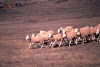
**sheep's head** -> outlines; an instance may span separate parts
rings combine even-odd
[[[67,33],[64,29],[62,32],[62,34],[66,34]]]
[[[67,37],[66,36],[66,34],[63,34],[63,38]]]
[[[26,40],[29,40],[30,38],[30,36],[28,34],[26,37]]]
[[[92,25],[90,28],[91,29],[93,29]]]
[[[50,33],[51,34],[48,34],[49,39],[50,38],[54,36]]]
[[[76,31],[76,35],[79,36],[82,34],[78,31],[77,33]]]
[[[61,29],[59,29],[58,28],[57,33],[60,33],[61,31]]]
[[[100,33],[100,29],[98,28],[97,27],[96,34],[99,34]]]
[[[75,32],[78,32],[80,30],[77,28],[75,28]]]
[[[57,31],[57,33],[61,33],[63,29],[61,26]]]

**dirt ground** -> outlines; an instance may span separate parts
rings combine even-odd
[[[40,1],[30,5],[26,6],[18,7],[10,9],[0,9],[0,67],[100,67],[100,43],[95,41],[89,42],[89,43],[74,45],[70,47],[66,46],[51,48],[48,47],[48,45],[45,45],[43,49],[39,49],[36,45],[32,46],[35,48],[31,49],[27,49],[29,45],[29,42],[25,40],[25,36],[27,35],[40,33],[38,32],[41,30],[53,30],[56,32],[59,27],[65,27],[70,25],[71,26],[75,28],[80,28],[86,26],[94,26],[100,23],[100,2],[74,2],[70,0],[66,1],[68,2],[60,3],[50,2],[46,1],[42,2]]]

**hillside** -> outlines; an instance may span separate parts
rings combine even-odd
[[[100,42],[94,41],[85,42],[85,44],[81,44],[83,43],[79,41],[77,46],[73,44],[72,44],[69,48],[68,43],[66,43],[60,47],[56,46],[56,45],[60,43],[58,41],[54,48],[49,48],[49,44],[45,44],[43,48],[41,49],[40,50],[39,45],[35,44],[31,46],[33,48],[27,49],[30,43],[29,42],[25,40],[26,35],[38,34],[41,31],[39,30],[43,30],[47,31],[50,30],[54,30],[56,35],[57,31],[57,29],[61,27],[64,28],[68,26],[72,26],[74,28],[79,28],[79,29],[86,26],[93,26],[93,27],[100,23],[100,0],[0,0],[0,67],[100,67]]]
[[[11,21],[10,17],[14,19],[19,18],[19,19],[24,17],[26,16],[27,18],[27,16],[31,18],[32,17],[34,17],[36,21],[42,20],[44,19],[51,20],[66,19],[72,19],[77,18],[75,19],[83,18],[87,18],[96,17],[100,16],[100,4],[99,0],[95,1],[95,0],[54,0],[56,1],[50,0],[35,0],[37,1],[32,0],[27,2],[27,0],[26,1],[22,0],[21,2],[22,6],[18,7],[16,7],[16,6],[11,9],[4,9],[0,10],[0,18],[1,22],[4,18],[5,21],[8,17]],[[40,18],[35,18],[38,16]],[[27,5],[25,4],[23,3],[27,3]],[[11,2],[13,2],[12,0]],[[57,2],[59,1],[59,3]]]

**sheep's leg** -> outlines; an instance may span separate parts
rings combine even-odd
[[[82,44],[84,44],[84,37],[82,40]]]
[[[84,41],[85,42],[87,42],[87,38],[85,36]]]
[[[51,47],[53,43],[52,40],[49,46],[50,47]]]
[[[30,48],[33,43],[30,43],[29,47],[28,48],[29,50]]]
[[[59,48],[62,44],[62,38],[59,45]]]
[[[92,36],[90,36],[90,42],[92,40]]]
[[[39,42],[39,48],[41,48],[41,44]]]
[[[41,47],[42,49],[44,45],[42,43]]]
[[[100,34],[99,37],[98,42],[100,42]]]
[[[99,41],[99,38],[97,38],[97,41]]]
[[[91,39],[94,41],[94,36],[92,35]]]
[[[93,40],[94,42],[96,38],[94,34],[93,36]]]
[[[53,47],[56,42],[56,40],[55,40],[52,45],[51,48],[53,48]]]
[[[59,48],[61,46],[62,42],[60,40]]]
[[[69,41],[65,38],[64,37],[63,42],[64,42],[63,45],[66,45],[68,42]]]
[[[98,42],[100,42],[100,37],[99,40]]]
[[[100,35],[97,39],[98,42],[100,42]]]
[[[71,42],[71,40],[69,43],[69,48],[71,45],[70,46]]]
[[[78,42],[77,43],[78,39],[76,38],[75,42],[76,46]]]
[[[88,37],[88,40],[91,41],[91,37]]]
[[[77,39],[79,42],[81,38],[79,37]]]

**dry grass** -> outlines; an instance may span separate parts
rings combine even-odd
[[[0,11],[0,52],[0,66],[3,67],[48,67],[46,66],[51,67],[100,67],[100,50],[99,46],[100,43],[93,41],[95,42],[85,43],[84,45],[80,44],[77,46],[74,45],[70,47],[66,46],[52,48],[52,49],[47,46],[49,45],[45,45],[43,49],[40,49],[36,46],[38,45],[33,45],[34,48],[28,50],[29,42],[25,40],[25,36],[28,34],[32,34],[35,33],[35,34],[39,33],[40,30],[49,30],[51,29],[55,31],[56,32],[59,27],[65,27],[70,25],[71,26],[75,28],[77,27],[79,28],[83,27],[87,25],[92,26],[94,26],[100,23],[100,21],[99,2],[76,2],[76,0],[72,2],[71,1],[73,0],[68,0],[68,1],[60,3],[50,2],[47,1],[43,2],[36,2],[30,5],[21,7],[19,8],[14,8],[10,10],[4,10],[4,9]]]

